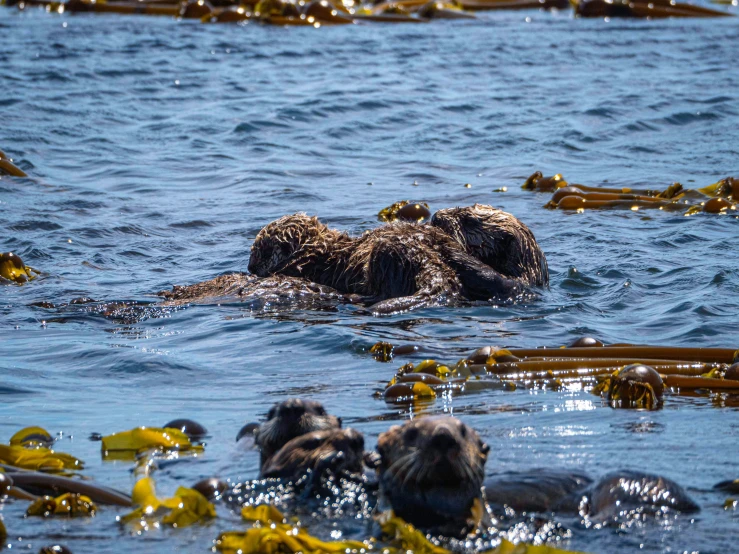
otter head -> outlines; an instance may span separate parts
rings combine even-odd
[[[476,204],[474,206],[439,210],[432,216],[430,224],[440,229],[462,246],[468,254],[476,258],[506,277],[520,279],[527,285],[539,286],[548,285],[549,279],[546,259],[530,229],[513,215],[488,205]]]
[[[262,468],[268,462],[269,458],[291,439],[315,431],[337,428],[341,428],[341,419],[326,413],[325,409],[319,402],[294,398],[286,400],[273,406],[268,413],[267,421],[261,425],[255,435],[255,442],[261,450]]]
[[[390,503],[395,514],[421,529],[430,529],[446,526],[453,522],[461,522],[460,529],[470,516],[475,500],[481,497],[485,465],[490,448],[480,439],[477,433],[459,420],[451,417],[434,417],[417,419],[392,428],[378,437],[378,455],[373,464],[377,469],[381,492]]]
[[[282,217],[266,226],[258,233],[252,246],[248,268],[249,272],[258,276],[264,277],[277,273],[298,277],[310,277],[310,270],[318,270],[322,259],[328,257],[342,239],[350,240],[346,234],[330,229],[315,217],[310,217],[304,214],[295,214]]]
[[[319,477],[329,470],[336,475],[343,473],[358,473],[362,471],[362,463],[364,452],[364,439],[362,434],[353,429],[340,429],[336,428],[308,433],[293,439],[286,443],[268,462],[262,469],[262,476],[276,478],[298,478],[309,470],[313,471],[314,477]]]

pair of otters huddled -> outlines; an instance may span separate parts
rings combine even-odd
[[[379,435],[376,452],[365,452],[363,435],[352,428],[342,429],[340,419],[327,413],[320,402],[290,398],[272,407],[264,423],[246,425],[239,433],[237,440],[252,434],[261,452],[261,477],[298,480],[310,470],[315,484],[329,471],[336,476],[362,475],[363,465],[376,469],[381,499],[387,502],[396,515],[426,532],[448,536],[463,536],[486,522],[488,512],[511,508],[520,512],[562,512],[577,513],[592,520],[604,521],[630,510],[641,511],[652,509],[656,513],[668,508],[685,512],[696,512],[698,507],[678,484],[660,476],[634,471],[623,471],[609,474],[596,483],[585,474],[550,470],[504,474],[485,481],[485,466],[490,448],[475,431],[456,418],[447,416],[418,418],[393,427]]]
[[[476,204],[470,207],[443,209],[436,212],[427,224],[397,222],[370,230],[357,237],[329,228],[316,218],[301,214],[288,215],[268,224],[257,235],[252,247],[248,266],[249,274],[232,274],[189,286],[177,286],[161,295],[175,302],[190,302],[221,296],[257,296],[283,292],[290,294],[335,294],[345,301],[368,305],[373,313],[395,313],[429,305],[467,301],[509,300],[520,296],[533,287],[548,286],[549,277],[546,259],[529,228],[512,215],[487,205]]]

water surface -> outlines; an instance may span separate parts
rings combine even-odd
[[[568,213],[541,209],[548,196],[520,191],[521,182],[536,169],[587,184],[664,187],[677,179],[687,186],[704,186],[739,171],[736,20],[603,21],[574,19],[569,12],[489,13],[474,21],[306,29],[204,25],[165,18],[50,14],[2,9],[0,13],[0,145],[32,178],[0,178],[0,251],[13,251],[48,275],[28,286],[0,286],[0,441],[29,424],[64,433],[58,448],[84,459],[93,478],[128,491],[134,482],[127,463],[102,463],[98,444],[85,440],[91,431],[106,433],[190,416],[206,424],[212,435],[203,458],[174,465],[156,475],[162,495],[211,474],[242,481],[257,476],[257,453],[238,449],[233,440],[242,423],[262,417],[272,403],[293,395],[315,398],[364,433],[371,448],[379,433],[410,415],[371,397],[403,361],[380,365],[365,352],[378,339],[442,349],[450,362],[485,344],[515,347],[555,346],[587,333],[607,342],[643,342],[685,346],[736,347],[739,280],[735,217],[650,212]],[[286,311],[259,304],[188,307],[133,323],[117,322],[80,308],[57,311],[30,306],[39,301],[62,303],[83,296],[99,300],[155,301],[154,292],[246,268],[251,241],[261,226],[286,213],[304,211],[353,234],[374,227],[379,209],[402,198],[427,201],[432,209],[483,202],[510,211],[531,227],[548,257],[552,284],[539,301],[505,307],[433,308],[378,319],[346,306],[327,311]],[[621,529],[592,530],[562,519],[573,533],[567,547],[594,552],[728,552],[735,548],[739,517],[721,507],[725,497],[709,491],[714,482],[737,476],[737,400],[721,396],[669,397],[664,410],[655,413],[614,411],[586,391],[495,391],[441,400],[426,411],[458,415],[477,429],[492,448],[487,472],[559,466],[598,476],[615,469],[642,469],[663,474],[683,484],[703,509],[699,515]],[[22,502],[1,506],[14,550],[61,540],[76,553],[206,551],[220,531],[241,527],[238,517],[225,511],[211,525],[132,536],[114,522],[115,509],[105,508],[90,522],[24,520]]]

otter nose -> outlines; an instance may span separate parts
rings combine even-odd
[[[430,443],[431,447],[443,452],[454,451],[459,451],[459,445],[451,430],[445,427],[439,427],[434,430]]]

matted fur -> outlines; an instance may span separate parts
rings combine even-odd
[[[468,253],[507,277],[518,279],[531,286],[548,286],[549,282],[548,267],[546,259],[530,229],[513,215],[488,205],[476,204],[470,207],[444,209],[436,212],[432,217],[430,224],[442,230],[464,247]]]
[[[316,218],[300,213],[284,216],[270,223],[259,232],[252,247],[248,268],[252,275],[226,277],[189,287],[179,288],[164,294],[172,301],[196,300],[200,296],[221,290],[230,294],[235,293],[279,291],[294,286],[297,292],[315,285],[334,288],[309,292],[351,295],[342,299],[372,304],[371,311],[379,313],[393,313],[424,306],[459,300],[509,300],[525,292],[525,286],[548,285],[548,272],[545,258],[529,229],[512,215],[488,206],[477,204],[471,207],[440,210],[432,219],[432,224],[397,222],[370,230],[356,238],[328,227]],[[254,276],[267,280],[279,277],[296,279],[291,283],[273,283],[261,289]]]

